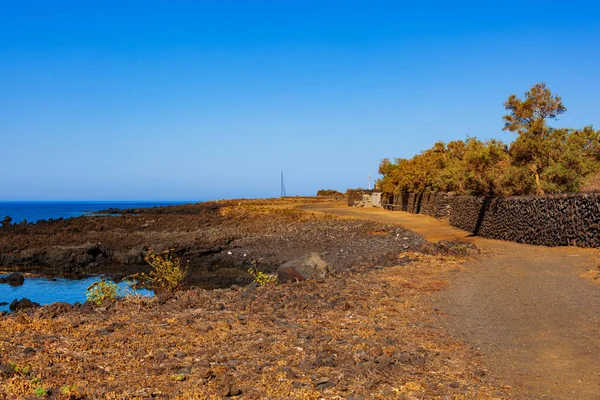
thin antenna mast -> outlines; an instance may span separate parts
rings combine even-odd
[[[286,191],[285,187],[284,182],[283,172],[281,172],[281,197],[285,197],[286,195]]]
[[[371,190],[371,176],[369,173],[368,180],[368,189]]]

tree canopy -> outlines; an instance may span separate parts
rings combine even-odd
[[[574,192],[578,191],[586,178],[600,171],[600,131],[595,131],[591,125],[582,129],[562,128],[556,129],[549,126],[547,121],[555,119],[566,110],[561,98],[553,94],[544,83],[537,83],[526,93],[523,99],[511,94],[503,106],[510,112],[503,116],[504,129],[515,133],[517,137],[509,146],[496,139],[482,141],[474,137],[447,143],[437,142],[432,147],[409,159],[382,160],[379,166],[379,173],[384,176],[378,183],[381,190],[386,193],[443,191],[477,195],[517,195]]]

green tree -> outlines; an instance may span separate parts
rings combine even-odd
[[[510,164],[508,150],[505,144],[498,140],[493,139],[483,142],[474,138],[469,138],[466,143],[465,155],[462,163],[461,174],[464,180],[463,191],[469,194],[478,195],[496,195],[502,193],[501,185],[501,178]]]
[[[511,112],[503,117],[505,124],[503,130],[514,132],[519,135],[509,149],[514,166],[528,169],[534,177],[536,194],[545,194],[540,177],[551,163],[550,156],[552,145],[554,141],[552,137],[554,130],[546,124],[548,119],[555,119],[567,110],[560,97],[552,93],[545,83],[538,83],[527,91],[523,100],[519,99],[516,95],[510,95],[503,107]]]
[[[548,150],[548,165],[540,176],[545,192],[550,193],[577,192],[586,178],[600,170],[600,131],[595,131],[591,126],[587,126],[582,129],[555,129],[547,146]]]
[[[600,171],[600,131],[595,131],[590,125],[580,129],[561,128],[556,129],[549,126],[547,121],[556,118],[567,110],[560,97],[552,94],[545,84],[541,83],[533,86],[525,95],[523,100],[512,94],[503,105],[511,112],[504,116],[504,129],[516,133],[517,137],[510,147],[498,140],[483,141],[473,138],[445,143],[439,142],[409,159],[382,160],[378,172],[384,176],[377,182],[384,193],[443,191],[477,195],[519,195],[576,192],[590,176]]]

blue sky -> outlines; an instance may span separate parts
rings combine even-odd
[[[284,172],[288,194],[311,195],[321,188],[343,189],[367,185],[368,174],[375,176],[380,158],[409,157],[440,140],[464,139],[466,135],[512,141],[513,135],[502,131],[503,103],[512,92],[521,95],[535,82],[545,82],[563,98],[568,110],[554,126],[582,127],[591,124],[600,129],[600,4],[573,1],[431,2],[424,5],[397,1],[293,1],[151,1],[0,1],[0,200],[186,200],[279,196],[280,171]]]

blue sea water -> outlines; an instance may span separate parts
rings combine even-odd
[[[78,280],[72,280],[60,278],[56,279],[51,279],[39,277],[26,277],[23,285],[17,286],[12,286],[8,284],[0,284],[0,311],[9,311],[9,305],[13,300],[18,299],[27,298],[42,305],[46,305],[55,302],[66,302],[72,304],[76,302],[84,303],[87,300],[86,295],[87,290],[92,283],[99,281],[101,277],[96,276]],[[149,290],[139,289],[134,292],[132,289],[128,289],[129,292],[145,296],[152,296],[153,292]],[[126,282],[120,282],[119,285],[122,289],[127,287]],[[1,278],[7,275],[0,275]]]
[[[136,202],[128,201],[87,201],[83,202],[65,201],[58,202],[36,201],[12,202],[0,201],[0,221],[6,216],[13,218],[12,223],[18,223],[24,220],[35,222],[42,220],[83,216],[90,212],[113,208],[145,208],[192,203],[183,201],[159,202],[140,201]],[[72,280],[60,278],[55,280],[38,277],[28,277],[23,285],[14,287],[7,284],[0,284],[0,303],[9,303],[16,299],[28,298],[43,305],[59,301],[71,303],[86,301],[86,290],[94,282],[99,281],[101,277],[96,276],[78,280]],[[152,296],[153,292],[141,290],[139,294]],[[0,311],[8,311],[8,304],[0,305]]]
[[[110,208],[147,208],[157,206],[164,206],[191,203],[178,201],[169,202],[129,201],[118,201],[114,202],[105,201],[101,202],[97,201],[62,201],[58,202],[36,201],[10,202],[4,201],[0,201],[0,221],[6,216],[11,216],[13,224],[26,220],[29,222],[36,222],[41,220],[76,217],[84,215],[89,212],[98,211]]]

